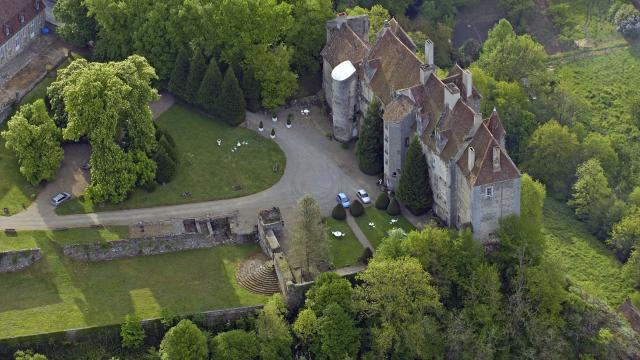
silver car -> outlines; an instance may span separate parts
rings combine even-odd
[[[357,191],[357,197],[361,200],[363,204],[370,204],[371,202],[371,200],[368,194],[364,189],[361,189]]]
[[[50,201],[53,206],[56,207],[60,205],[71,198],[71,196],[69,193],[65,192],[61,192],[52,197],[51,201]]]

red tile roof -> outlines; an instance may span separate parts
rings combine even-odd
[[[368,44],[363,41],[348,25],[344,24],[340,29],[334,32],[321,53],[322,57],[328,61],[332,68],[334,68],[344,61],[349,60],[355,64],[362,61],[369,50]]]
[[[6,42],[31,21],[35,18],[38,13],[44,11],[45,4],[40,0],[0,0],[0,45],[2,45]],[[6,34],[6,27],[8,27],[10,31],[8,37]],[[39,2],[39,10],[36,10],[36,7]],[[22,17],[24,21],[20,21]]]

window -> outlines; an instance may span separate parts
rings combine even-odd
[[[23,14],[20,14],[19,16],[19,20],[21,24],[25,22],[25,18]]]
[[[406,137],[405,140],[405,147],[408,147],[409,145],[409,137]]]
[[[485,195],[487,199],[492,199],[493,197],[493,187],[487,187],[485,190]]]
[[[392,177],[395,177],[393,178],[397,177],[397,172],[393,172],[392,175]]]

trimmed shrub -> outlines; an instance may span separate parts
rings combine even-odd
[[[350,207],[349,210],[352,216],[354,217],[358,217],[363,215],[364,213],[364,207],[360,201],[356,199],[356,200],[352,202]]]
[[[377,209],[382,210],[386,210],[388,207],[390,202],[390,198],[386,192],[382,192],[377,198],[374,205]]]
[[[164,146],[159,146],[158,150],[152,159],[157,163],[156,174],[156,182],[160,184],[167,183],[172,180],[175,175],[177,166],[176,163],[167,152]]]
[[[397,199],[393,198],[390,202],[389,205],[386,210],[387,213],[392,216],[397,216],[401,214],[401,211],[399,201],[398,203]]]
[[[161,358],[165,360],[204,360],[208,358],[208,350],[207,339],[205,335],[195,324],[188,320],[181,320],[178,324],[170,329],[165,335],[160,345],[160,350]]]
[[[17,351],[14,355],[14,359],[17,360],[47,360],[47,357],[43,355],[36,353],[33,350],[29,349],[27,350],[21,350]]]
[[[162,136],[159,141],[158,144],[158,148],[164,148],[164,149],[170,158],[175,162],[177,161],[177,153],[174,145],[171,144],[171,143],[166,136]]]
[[[342,204],[339,203],[333,208],[332,213],[332,217],[333,219],[342,221],[345,220],[347,215],[345,210]]]

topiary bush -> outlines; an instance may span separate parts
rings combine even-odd
[[[397,216],[401,214],[401,211],[399,201],[398,203],[397,199],[393,198],[390,202],[389,205],[386,210],[387,213],[392,216]]]
[[[364,213],[364,207],[362,203],[358,200],[356,199],[357,200],[353,201],[349,209],[350,212],[353,217],[358,217],[363,215]]]
[[[390,202],[390,198],[386,192],[382,192],[377,198],[374,205],[377,209],[385,211],[388,207]]]
[[[342,204],[338,203],[333,209],[332,212],[332,217],[336,220],[342,221],[345,220],[347,215],[345,210]]]

